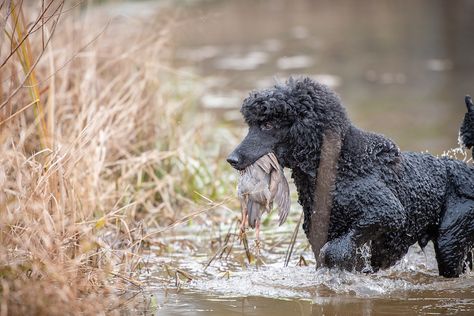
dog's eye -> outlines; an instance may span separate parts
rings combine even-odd
[[[264,130],[269,130],[273,129],[273,125],[271,123],[267,122],[265,124],[264,122],[261,126],[261,129]]]

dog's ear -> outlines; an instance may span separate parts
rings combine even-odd
[[[312,177],[316,177],[317,168],[320,156],[320,150],[323,132],[318,132],[318,126],[315,125],[316,120],[306,118],[301,120],[297,120],[290,129],[290,134],[292,146],[292,157],[294,161],[301,170]]]

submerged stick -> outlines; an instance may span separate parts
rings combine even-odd
[[[284,267],[287,267],[291,258],[292,253],[294,248],[299,230],[300,225],[303,218],[304,214],[302,211],[301,214],[297,224],[294,231],[293,232],[285,257],[285,260]]]
[[[251,262],[251,255],[248,244],[248,240],[245,232],[242,232],[241,235],[241,239],[243,243],[247,259],[248,259],[249,265]]]

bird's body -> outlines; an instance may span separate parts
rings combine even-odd
[[[264,212],[270,212],[275,201],[279,209],[279,219],[280,225],[285,221],[288,214],[290,205],[289,188],[288,183],[278,162],[274,154],[270,153],[265,155],[241,172],[238,187],[238,195],[241,202],[242,214],[242,224],[241,229],[245,230],[246,221],[250,227],[257,229],[258,234],[261,217]]]

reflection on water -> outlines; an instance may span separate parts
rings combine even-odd
[[[177,66],[192,66],[211,87],[202,101],[203,107],[222,108],[223,118],[241,123],[237,110],[249,90],[266,87],[285,80],[290,75],[308,75],[337,89],[344,101],[354,122],[361,127],[383,133],[394,139],[405,150],[426,150],[439,155],[445,150],[457,146],[457,133],[464,110],[463,96],[468,93],[474,94],[474,43],[471,39],[474,32],[474,2],[465,0],[455,1],[379,1],[367,0],[357,1],[269,0],[265,1],[234,0],[230,1],[204,1],[182,9],[187,20],[177,28]]]

